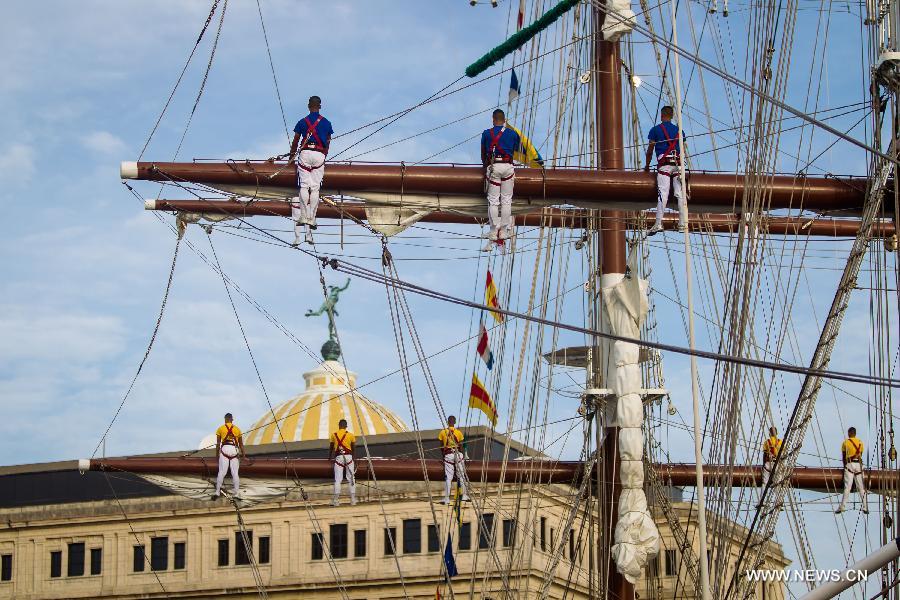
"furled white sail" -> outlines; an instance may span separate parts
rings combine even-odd
[[[635,14],[631,7],[630,0],[606,0],[605,4],[607,12],[605,20],[601,30],[601,34],[604,40],[613,42],[618,41],[621,36],[632,31],[634,24]]]
[[[242,477],[237,505],[242,508],[284,497],[290,492],[297,489],[296,483],[288,479],[267,479]],[[214,492],[215,486],[214,482],[202,477],[186,475],[168,475],[139,473],[138,475],[149,482],[176,494],[199,501],[209,501]],[[230,480],[226,479],[226,492],[230,492],[231,486]]]
[[[607,423],[619,426],[618,445],[621,460],[619,473],[622,489],[618,502],[618,519],[615,529],[612,553],[618,570],[629,582],[634,583],[640,576],[650,557],[658,554],[660,537],[654,521],[647,509],[647,502],[643,487],[644,482],[642,377],[639,365],[641,349],[634,343],[605,340],[603,356],[608,357],[604,366],[604,386],[615,392],[616,404],[607,409]],[[627,278],[621,274],[604,275],[601,281],[603,309],[602,330],[622,337],[637,338],[648,310],[647,281],[637,278],[635,265],[631,265],[631,275]],[[633,253],[630,262],[635,259],[637,253]]]

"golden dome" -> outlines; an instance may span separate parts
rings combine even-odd
[[[336,428],[340,419],[346,419],[349,424],[349,430],[355,434],[369,435],[409,431],[408,426],[395,414],[384,406],[366,398],[357,391],[350,392],[356,385],[356,374],[349,371],[349,387],[346,382],[344,365],[334,360],[326,360],[315,369],[303,374],[306,388],[302,393],[274,407],[274,412],[285,442],[327,439]],[[281,439],[271,413],[267,411],[244,435],[245,443],[250,444],[281,443]]]

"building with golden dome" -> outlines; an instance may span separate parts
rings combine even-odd
[[[229,502],[192,499],[130,472],[79,472],[78,460],[0,468],[0,598],[38,599],[242,598],[382,600],[454,597],[580,600],[597,597],[602,563],[591,569],[592,521],[582,501],[573,505],[576,490],[564,484],[474,483],[457,520],[449,507],[435,504],[443,482],[358,481],[358,505],[331,506],[331,480],[304,480],[284,497],[236,510]],[[306,390],[274,408],[286,441],[282,442],[269,412],[245,432],[249,457],[327,457],[330,431],[342,417],[367,438],[372,456],[440,458],[438,431],[410,431],[398,416],[355,390],[356,378],[337,361],[339,349],[331,340],[323,348],[324,363],[304,374]],[[665,516],[655,514],[664,545],[636,588],[643,597],[696,598],[692,585],[685,586],[686,570]],[[464,427],[470,461],[547,458],[538,452],[485,427]],[[673,508],[683,528],[695,529],[696,510],[676,496]],[[779,544],[767,540],[766,565],[779,569],[786,564]],[[446,581],[444,554],[448,533],[459,574]],[[735,524],[732,557],[736,555],[746,530]],[[782,584],[771,584],[767,598],[784,599]],[[213,448],[195,453],[216,464]]]
[[[340,419],[346,419],[352,432],[367,436],[410,431],[401,418],[381,404],[367,398],[356,390],[357,380],[355,373],[345,370],[344,365],[328,356],[318,367],[303,374],[305,389],[298,395],[277,405],[271,412],[267,411],[244,433],[245,444],[257,444],[280,443],[279,426],[285,442],[294,442],[327,439],[335,428]]]

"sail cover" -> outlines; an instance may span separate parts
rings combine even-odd
[[[634,24],[635,14],[630,5],[630,0],[606,0],[605,4],[607,13],[601,31],[602,38],[606,41],[614,42],[619,40],[621,36],[632,31]]]
[[[639,365],[640,349],[636,344],[605,339],[603,356],[608,357],[604,366],[604,385],[615,393],[615,405],[607,408],[607,423],[619,427],[618,440],[621,488],[612,554],[618,570],[629,582],[634,583],[640,576],[650,557],[658,554],[660,536],[654,521],[647,510],[647,502],[644,490],[643,433],[643,405],[641,396],[642,378]],[[637,277],[636,265],[631,264],[631,275],[616,274],[604,275],[601,283],[604,308],[601,326],[604,331],[623,337],[639,338],[641,326],[648,311],[647,282]],[[636,260],[637,252],[632,252],[629,263]]]
[[[214,482],[205,478],[187,475],[136,473],[140,477],[153,484],[163,488],[175,494],[200,501],[208,501],[216,488]],[[297,485],[289,479],[275,479],[249,478],[241,477],[240,494],[236,504],[241,508],[252,506],[262,502],[269,501],[284,497],[290,492],[297,490]],[[231,485],[230,480],[226,480],[225,490],[230,493]]]

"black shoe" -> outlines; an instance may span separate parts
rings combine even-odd
[[[210,499],[213,501],[214,501],[218,500],[220,496],[217,494],[213,494]]]

